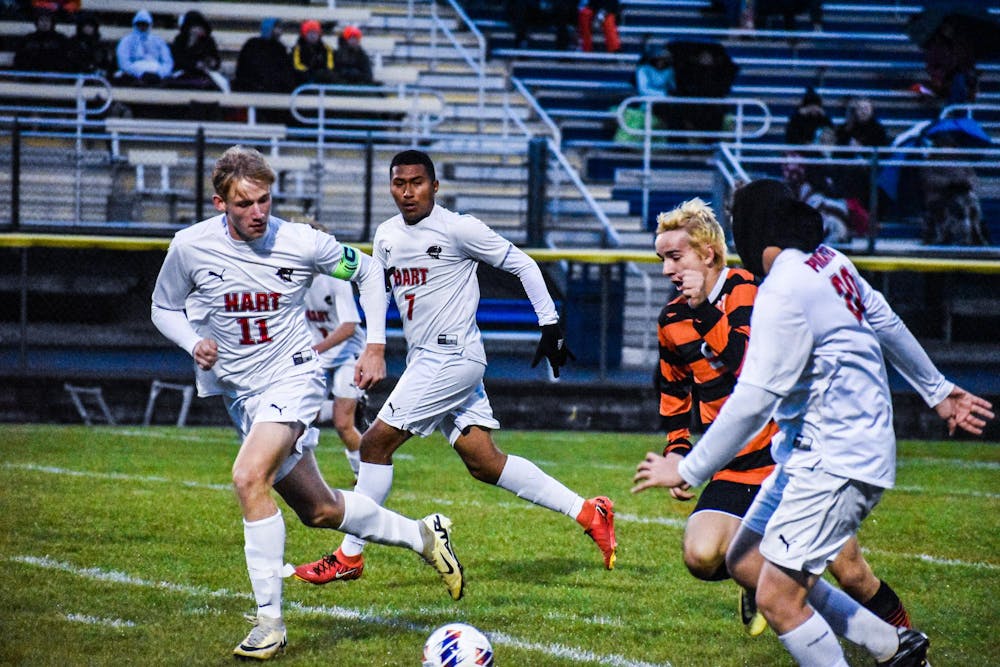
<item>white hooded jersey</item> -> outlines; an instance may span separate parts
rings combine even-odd
[[[499,268],[514,248],[512,244],[475,217],[456,213],[435,204],[431,214],[414,225],[407,225],[400,214],[385,221],[377,228],[373,241],[373,256],[386,267],[388,283],[398,308],[409,350],[422,349],[446,353],[462,353],[468,358],[486,363],[481,334],[476,322],[480,291],[476,272],[478,261]],[[557,321],[551,298],[545,293],[537,298],[536,312],[547,321]]]
[[[318,343],[344,323],[356,323],[355,332],[345,340],[320,354],[320,363],[323,368],[335,368],[350,360],[356,359],[363,350],[365,342],[364,330],[360,325],[361,319],[354,297],[354,293],[350,282],[337,279],[327,275],[320,274],[315,277],[312,285],[305,295],[306,320],[313,337],[313,344]]]
[[[839,252],[821,244],[813,254],[787,248],[777,257],[757,295],[751,321],[751,336],[740,382],[760,387],[781,397],[775,416],[782,433],[774,441],[773,457],[780,462],[793,462],[798,453],[806,457],[819,456],[826,472],[884,487],[892,487],[895,475],[895,440],[891,396],[883,356],[883,345],[894,365],[931,406],[946,398],[952,387],[939,372],[883,298],[858,273],[851,261]]]
[[[171,242],[153,292],[154,322],[157,309],[182,312],[186,305],[197,305],[197,332],[163,331],[191,354],[188,343],[208,336],[218,343],[218,361],[212,369],[227,393],[238,394],[256,391],[278,379],[313,371],[317,368],[316,355],[311,351],[312,337],[306,324],[303,300],[315,274],[333,272],[342,256],[343,246],[332,236],[313,229],[307,225],[289,223],[274,217],[270,217],[267,234],[250,243],[234,239],[229,234],[224,215],[219,215],[178,232]]]

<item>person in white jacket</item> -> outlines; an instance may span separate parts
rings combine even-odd
[[[121,38],[115,50],[120,71],[115,76],[116,83],[128,85],[159,85],[173,74],[174,62],[170,49],[165,40],[152,32],[153,16],[146,10],[140,10],[134,16],[132,22],[133,30]]]

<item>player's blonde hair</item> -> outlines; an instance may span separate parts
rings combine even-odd
[[[228,198],[234,185],[242,181],[250,181],[270,186],[276,181],[276,175],[262,154],[254,148],[241,145],[234,145],[225,151],[216,162],[212,175],[212,182],[215,193],[224,200]]]
[[[689,237],[689,244],[699,256],[705,257],[707,248],[712,248],[714,252],[713,267],[720,268],[726,265],[726,248],[724,232],[713,211],[702,199],[696,197],[682,203],[669,212],[661,212],[657,217],[656,234],[680,229],[686,231]]]

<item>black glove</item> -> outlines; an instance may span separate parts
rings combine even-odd
[[[565,365],[568,359],[576,359],[565,343],[563,334],[558,324],[549,324],[541,326],[541,337],[531,367],[535,368],[544,356],[549,362],[554,376],[558,378],[560,367]]]

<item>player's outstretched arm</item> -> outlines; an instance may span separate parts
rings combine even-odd
[[[976,435],[981,435],[987,421],[995,418],[991,403],[980,397],[956,385],[945,399],[933,407],[938,415],[947,422],[949,435],[953,435],[957,427]]]

